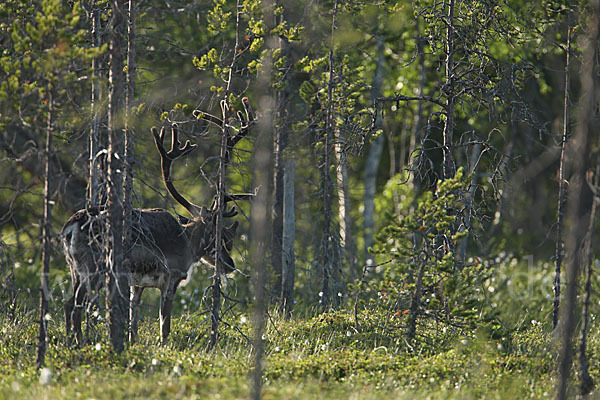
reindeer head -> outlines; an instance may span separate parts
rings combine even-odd
[[[164,183],[170,195],[191,214],[191,218],[179,218],[186,235],[186,239],[190,241],[191,247],[194,254],[194,258],[198,261],[202,259],[226,273],[233,272],[235,268],[234,262],[229,253],[232,249],[233,242],[238,225],[237,221],[228,227],[223,227],[221,235],[222,244],[218,266],[214,259],[216,250],[215,241],[217,234],[216,225],[217,215],[219,211],[216,206],[217,202],[213,200],[213,204],[209,209],[192,203],[183,197],[174,187],[171,176],[171,165],[173,161],[188,154],[197,147],[188,140],[183,147],[178,139],[177,125],[172,125],[171,130],[172,135],[171,148],[168,152],[164,146],[165,128],[161,129],[160,134],[156,128],[152,128],[154,140],[161,157],[161,169]],[[223,210],[221,215],[225,218],[230,218],[238,214],[233,206],[230,210]],[[226,196],[226,201],[234,200],[234,196]]]
[[[209,209],[194,204],[185,199],[173,186],[170,171],[172,161],[188,154],[196,148],[189,140],[182,146],[178,139],[177,125],[172,125],[171,129],[172,133],[171,148],[168,152],[163,145],[165,132],[163,127],[159,133],[154,127],[152,131],[156,146],[161,156],[161,164],[164,183],[170,195],[190,213],[192,218],[181,223],[190,239],[192,245],[196,250],[197,259],[204,259],[216,267],[218,271],[230,272],[236,269],[229,253],[232,248],[236,230],[238,225],[237,221],[228,227],[223,227],[221,233],[222,245],[218,264],[215,262],[216,254],[215,239],[217,235],[217,218],[219,214],[224,218],[230,218],[238,214],[235,208],[218,210],[216,197]],[[195,109],[194,114],[197,119],[202,119],[219,127],[226,138],[226,146],[222,162],[223,170],[227,167],[231,158],[232,152],[237,143],[247,135],[254,120],[254,116],[248,100],[245,96],[241,101],[245,112],[237,111],[238,121],[241,125],[237,129],[229,124],[227,114],[230,108],[225,100],[221,101],[222,119]],[[224,194],[223,199],[224,208],[229,201],[252,199],[255,194]],[[220,172],[224,174],[225,170]]]

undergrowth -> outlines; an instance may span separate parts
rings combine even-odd
[[[359,314],[358,325],[352,312],[338,311],[310,318],[297,318],[289,321],[272,314],[265,331],[266,357],[264,368],[265,398],[275,399],[340,398],[390,399],[395,398],[544,398],[552,396],[556,353],[552,335],[548,328],[536,322],[502,339],[492,339],[483,332],[445,332],[427,321],[421,325],[422,339],[408,344],[400,330],[395,331],[393,317]],[[34,366],[37,326],[32,313],[12,320],[0,320],[0,398],[72,399],[85,398],[103,399],[130,398],[247,398],[249,394],[249,376],[253,366],[250,318],[242,316],[223,324],[218,348],[212,352],[206,352],[206,336],[202,335],[203,317],[186,314],[174,320],[169,345],[158,345],[158,325],[154,319],[141,324],[139,340],[119,355],[113,354],[105,339],[79,349],[67,347],[61,321],[50,321],[46,371],[38,371]],[[596,328],[589,341],[592,358],[600,356],[600,345]],[[597,378],[600,371],[592,369],[593,376]]]

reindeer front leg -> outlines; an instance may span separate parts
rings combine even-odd
[[[75,300],[77,289],[73,281],[73,292],[74,290],[73,296],[70,297],[64,305],[65,319],[65,324],[67,343],[72,346],[73,339],[71,335],[72,329],[73,313],[75,304]]]
[[[139,315],[138,310],[144,288],[140,286],[131,286],[130,309],[130,327],[129,338],[130,342],[134,342],[137,335]]]
[[[170,325],[172,306],[175,293],[178,283],[178,281],[174,282],[169,282],[164,290],[161,287],[160,321],[161,337],[161,344],[165,344],[170,333]]]
[[[86,294],[86,286],[82,284],[80,277],[78,275],[73,281],[73,295],[64,305],[66,328],[67,343],[72,344],[73,340],[73,335],[74,333],[76,345],[81,346],[83,343],[83,338],[81,326],[82,318],[82,313],[84,306]]]

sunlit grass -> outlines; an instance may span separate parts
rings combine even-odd
[[[411,350],[389,331],[390,337],[355,328],[352,313],[338,312],[324,316],[286,321],[274,315],[266,328],[266,358],[264,367],[264,399],[338,399],[457,398],[546,398],[552,395],[555,356],[551,334],[540,324],[500,341],[492,340],[478,333],[441,337],[439,343],[420,343]],[[249,378],[252,368],[251,328],[248,321],[242,318],[223,325],[220,344],[215,352],[207,352],[203,316],[184,315],[174,320],[171,341],[166,347],[158,345],[156,320],[147,320],[141,325],[139,342],[128,347],[121,355],[114,355],[103,337],[98,343],[79,349],[68,348],[59,321],[50,324],[50,341],[44,378],[34,366],[36,331],[35,320],[32,313],[15,323],[2,320],[0,344],[0,398],[47,399],[126,399],[130,398],[169,399],[207,398],[244,399],[250,396]],[[593,356],[598,354],[598,339],[595,332],[590,340]],[[592,370],[594,377],[598,377],[598,370]],[[435,329],[424,325],[422,330]]]

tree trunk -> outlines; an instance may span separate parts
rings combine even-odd
[[[125,82],[123,74],[123,42],[125,30],[124,0],[113,0],[111,4],[112,18],[111,24],[112,28],[110,46],[109,97],[108,124],[109,134],[108,165],[108,220],[110,248],[108,253],[107,274],[107,292],[108,322],[111,344],[116,353],[123,352],[129,305],[129,291],[128,274],[124,268],[123,223],[123,161],[124,155],[123,120],[124,102],[123,89]]]
[[[569,106],[570,84],[570,64],[571,42],[572,29],[571,26],[571,11],[569,11],[568,22],[565,75],[565,82],[563,112],[563,131],[561,141],[559,168],[559,182],[558,193],[556,241],[555,254],[554,304],[553,309],[553,328],[556,329],[558,323],[560,300],[560,278],[563,255],[563,226],[564,206],[566,198],[565,171],[565,155],[569,132]]]
[[[415,195],[416,200],[420,194],[421,180],[420,160],[422,157],[422,150],[417,151],[417,147],[421,145],[421,130],[424,126],[423,122],[424,108],[423,101],[418,101],[417,107],[417,111],[414,118],[412,134],[410,138],[408,163],[411,174],[412,187]],[[425,42],[420,29],[419,16],[416,20],[417,40],[418,66],[419,70],[419,87],[417,97],[424,97],[425,91],[427,75],[427,68],[425,64],[425,52],[424,48]],[[413,163],[412,159],[413,157],[417,158]]]
[[[258,81],[259,92],[257,97],[261,99],[260,105],[263,115],[258,124],[258,136],[255,143],[253,173],[255,186],[261,189],[252,203],[251,210],[250,260],[254,279],[253,291],[255,302],[253,319],[254,331],[254,367],[252,377],[252,386],[251,399],[260,400],[262,393],[262,384],[264,345],[263,334],[264,330],[266,306],[265,291],[265,269],[266,259],[265,254],[268,237],[268,201],[271,195],[268,190],[270,178],[269,173],[272,169],[271,158],[272,150],[269,146],[274,142],[275,120],[274,122],[276,104],[272,89],[271,77],[273,69],[273,62],[271,49],[275,49],[278,44],[275,37],[267,35],[265,42],[268,56],[264,57],[262,69],[259,74]],[[274,19],[273,10],[273,0],[266,0],[262,2],[266,32],[272,32]]]
[[[101,185],[101,179],[103,159],[98,157],[101,149],[106,149],[106,143],[101,144],[101,135],[100,128],[102,117],[101,109],[102,99],[102,88],[100,66],[100,56],[92,58],[91,101],[91,108],[92,114],[91,127],[89,137],[89,177],[87,197],[87,206],[97,206],[104,203],[105,196],[101,194],[102,190]],[[92,28],[91,36],[93,48],[102,46],[101,25],[101,11],[98,5],[94,1],[92,12]]]
[[[272,224],[271,251],[273,273],[275,280],[273,289],[273,293],[279,295],[282,290],[282,281],[283,277],[282,264],[282,247],[284,224],[283,218],[284,210],[283,198],[284,196],[284,158],[283,154],[288,144],[289,131],[287,110],[288,108],[289,86],[287,81],[289,74],[285,72],[283,83],[284,89],[276,94],[277,102],[276,107],[277,113],[276,117],[274,145],[274,182],[273,191]],[[278,39],[280,52],[286,60],[284,69],[289,69],[289,44],[286,38],[281,37]]]
[[[274,183],[273,188],[274,194],[272,210],[272,226],[271,249],[271,261],[274,281],[273,288],[273,293],[277,294],[281,293],[283,276],[282,265],[282,249],[283,227],[283,174],[283,158],[281,152],[281,131],[277,128],[275,132],[274,149]]]
[[[294,243],[295,237],[295,221],[294,198],[295,160],[289,160],[285,162],[284,175],[283,210],[283,232],[282,255],[282,304],[284,313],[287,319],[290,317],[293,310],[294,302],[295,263]]]
[[[0,313],[7,316],[11,320],[13,320],[15,315],[16,301],[16,295],[17,291],[15,283],[15,271],[14,263],[8,249],[8,245],[0,238]]]
[[[260,122],[259,131],[255,149],[254,166],[255,186],[264,188],[258,192],[257,197],[252,203],[251,218],[251,243],[250,248],[254,279],[254,296],[255,300],[254,315],[254,363],[252,399],[261,399],[262,375],[262,362],[264,350],[263,332],[265,309],[265,250],[267,238],[267,230],[268,194],[266,189],[269,182],[268,172],[270,165],[270,153],[268,143],[273,130],[272,109],[274,103],[272,99],[267,108],[263,108],[265,112]],[[265,70],[265,81],[269,76]],[[265,61],[263,68],[267,69]]]
[[[337,8],[338,4],[337,0],[333,3],[333,9],[331,29],[331,41],[329,51],[329,75],[327,87],[327,107],[324,137],[324,147],[322,161],[320,171],[322,184],[323,206],[323,230],[321,244],[321,269],[322,267],[320,298],[321,311],[326,313],[331,303],[331,288],[336,286],[335,276],[332,283],[334,264],[331,250],[333,245],[333,240],[331,231],[332,217],[332,198],[333,185],[330,170],[333,147],[334,128],[333,123],[333,91],[335,83],[333,77],[335,73],[334,62],[334,35],[336,27]]]
[[[369,265],[373,263],[373,257],[369,254],[368,250],[374,243],[373,239],[375,230],[375,205],[374,200],[376,192],[376,184],[377,174],[384,145],[385,137],[381,135],[371,142],[368,155],[365,164],[364,176],[363,180],[364,184],[364,197],[363,201],[364,207],[363,215],[364,237],[364,264]],[[372,87],[372,95],[373,101],[380,97],[384,71],[384,44],[381,38],[377,36],[377,49],[378,57]],[[379,130],[383,128],[382,120],[382,116],[378,114],[375,123],[375,129]]]
[[[448,4],[448,19],[447,26],[446,49],[445,71],[446,73],[445,92],[447,100],[445,107],[445,118],[443,136],[443,180],[448,179],[454,176],[456,169],[453,153],[453,136],[454,122],[455,102],[454,71],[454,14],[455,0],[450,0]]]
[[[340,246],[342,255],[341,260],[341,267],[350,272],[352,279],[358,279],[358,274],[356,269],[355,254],[355,245],[352,233],[351,205],[350,198],[349,181],[347,167],[347,156],[340,137],[338,129],[336,130],[335,151],[337,166],[336,170],[338,201],[338,211]]]
[[[574,329],[577,323],[576,318],[577,279],[579,275],[579,267],[584,261],[580,250],[585,236],[587,207],[586,201],[590,198],[585,186],[588,163],[590,139],[597,128],[594,124],[593,118],[595,106],[597,102],[596,89],[596,76],[594,72],[596,65],[596,51],[598,43],[598,31],[600,8],[600,0],[591,0],[589,22],[587,29],[587,40],[583,45],[581,75],[581,96],[579,100],[578,121],[572,141],[568,149],[568,159],[571,166],[572,175],[569,183],[567,216],[568,226],[568,234],[566,238],[566,250],[568,255],[564,296],[560,309],[560,350],[558,368],[557,394],[556,399],[562,400],[567,398],[567,385],[569,380],[571,363],[573,355],[571,346]]]
[[[364,181],[364,209],[363,213],[364,235],[364,262],[367,266],[373,264],[373,258],[368,250],[374,244],[375,222],[375,205],[376,183],[377,173],[384,145],[385,137],[379,136],[371,143],[368,155],[365,162]]]
[[[229,118],[228,114],[229,106],[225,98],[221,103],[222,119],[223,123],[221,129],[221,140],[219,164],[217,188],[217,209],[215,231],[215,272],[211,289],[212,294],[211,305],[211,329],[209,338],[208,349],[211,350],[215,348],[219,337],[218,332],[220,321],[221,283],[221,276],[223,272],[221,269],[219,261],[221,259],[222,249],[223,213],[225,205],[225,192],[226,194],[225,182],[228,150],[227,145],[230,138],[230,132],[226,122]]]
[[[86,207],[95,207],[107,204],[107,168],[108,132],[102,127],[106,115],[103,111],[104,92],[103,90],[106,74],[102,72],[104,68],[103,62],[107,65],[105,55],[92,58],[91,101],[91,126],[88,139],[88,184],[86,194]],[[92,4],[92,29],[91,34],[92,46],[99,47],[103,44],[102,31],[102,24],[103,12],[97,0]],[[89,341],[92,335],[92,331],[96,332],[97,315],[98,295],[96,291],[92,298],[88,298],[89,305],[85,310],[86,323],[85,328],[85,340]],[[104,265],[108,259],[108,244],[107,235],[103,235],[97,244],[101,250],[101,254],[93,256],[98,258],[93,261],[99,265]]]
[[[45,362],[45,356],[47,344],[47,324],[48,304],[48,297],[50,297],[49,284],[50,255],[51,251],[51,213],[52,209],[51,192],[51,185],[53,177],[52,164],[50,160],[52,147],[53,123],[53,105],[52,88],[49,83],[48,92],[48,109],[46,139],[44,155],[45,172],[44,177],[44,209],[42,225],[42,264],[41,279],[39,331],[37,348],[36,363],[37,368],[41,368]]]
[[[598,189],[600,169],[600,165],[597,164],[593,184],[587,183],[592,185],[594,194],[590,213],[588,226],[582,251],[583,253],[582,258],[585,262],[586,270],[585,294],[583,307],[582,318],[581,336],[578,348],[579,358],[580,395],[585,396],[591,392],[594,387],[594,382],[589,373],[589,361],[587,355],[587,333],[589,321],[589,307],[591,291],[591,283],[593,270],[592,266],[593,262],[592,257],[591,244],[598,201]]]
[[[133,205],[132,197],[133,191],[133,168],[135,160],[134,157],[134,133],[132,129],[133,110],[135,91],[136,52],[135,33],[135,4],[134,0],[129,0],[128,8],[127,35],[127,69],[126,78],[125,117],[124,170],[123,223],[123,240],[125,248],[124,257],[124,270],[130,271],[130,265],[129,252],[132,247],[132,243],[130,242],[132,221]],[[129,312],[130,318],[134,315],[130,298]],[[129,328],[131,338],[134,332]]]
[[[477,171],[478,163],[482,153],[482,145],[478,143],[474,145],[471,157],[471,169],[469,173],[473,175],[469,189],[468,196],[465,200],[465,214],[464,223],[459,227],[460,232],[470,229],[474,203],[477,177],[478,173]],[[457,254],[460,265],[464,265],[467,250],[469,231],[467,235],[461,240]]]

